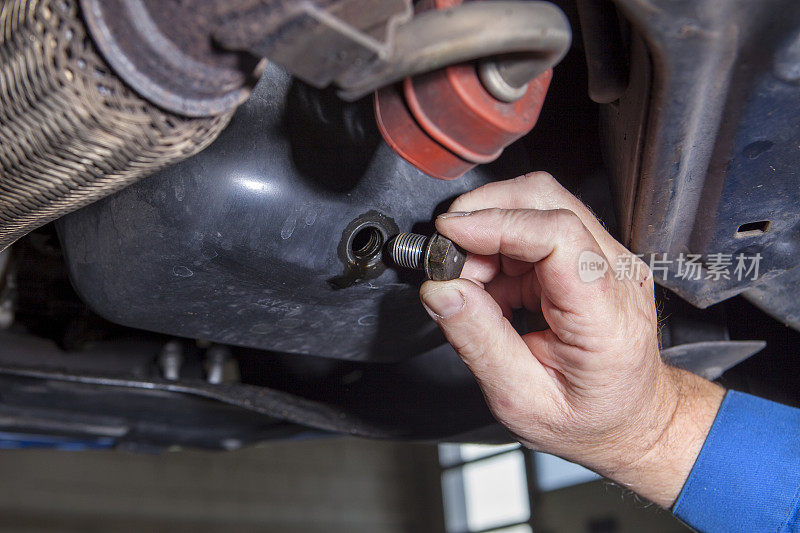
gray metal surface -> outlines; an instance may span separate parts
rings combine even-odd
[[[527,63],[526,68],[535,74],[543,72],[558,63],[566,53],[571,43],[571,32],[568,20],[561,10],[549,2],[531,2],[494,1],[490,2],[469,2],[447,10],[424,12],[414,17],[411,22],[397,27],[392,54],[388,60],[378,59],[346,72],[336,80],[343,98],[350,100],[366,95],[378,88],[411,76],[454,64],[496,55],[515,53],[535,53],[535,60]]]
[[[482,61],[478,67],[478,72],[481,82],[489,93],[500,101],[507,102],[513,102],[521,98],[527,90],[527,86],[528,82],[542,72],[538,72],[539,66],[538,61],[534,64],[528,67],[527,61],[523,64],[518,65],[518,68],[510,72],[507,72],[501,69],[502,65],[498,64],[496,60]]]
[[[778,296],[792,288],[785,273],[798,265],[800,238],[800,175],[796,172],[800,164],[800,75],[800,5],[795,1],[706,0],[690,2],[655,0],[615,0],[615,4],[630,26],[630,77],[625,91],[620,95],[618,75],[609,81],[600,98],[617,96],[619,100],[603,109],[606,151],[617,199],[618,219],[623,240],[635,253],[666,253],[673,262],[668,278],[656,280],[697,306],[705,307],[757,287],[753,301],[777,318],[798,327],[798,299],[790,303]],[[705,263],[710,254],[760,254],[759,279],[713,278],[704,267],[701,279],[684,279],[677,275],[677,258],[681,253],[703,254]],[[600,62],[619,68],[620,59],[601,55]],[[765,231],[738,231],[743,224],[762,225]],[[592,49],[587,46],[589,65],[593,65]]]
[[[717,379],[727,370],[762,350],[767,346],[765,341],[736,341],[724,340],[722,341],[706,341],[679,345],[668,348],[661,351],[662,358],[668,363],[701,376],[706,379],[713,380]]]
[[[258,58],[265,57],[289,70],[292,74],[319,89],[337,83],[344,99],[355,100],[400,79],[454,64],[497,54],[527,53],[522,70],[532,78],[556,64],[570,47],[571,31],[565,15],[551,3],[514,1],[470,2],[441,11],[427,10],[414,16],[410,0],[316,0],[312,1],[186,0],[81,0],[84,17],[97,45],[114,71],[141,95],[160,107],[187,116],[213,116],[232,110],[243,102],[250,90]]]

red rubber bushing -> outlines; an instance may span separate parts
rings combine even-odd
[[[552,75],[552,70],[547,71],[529,83],[525,94],[515,102],[507,103],[496,99],[483,87],[474,64],[460,64],[405,80],[401,83],[378,90],[375,97],[375,110],[378,127],[389,146],[406,160],[428,175],[441,179],[457,178],[476,165],[493,161],[501,154],[504,148],[530,131],[537,121]],[[461,2],[450,0],[437,0],[437,8],[449,7]]]

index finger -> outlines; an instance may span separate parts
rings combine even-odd
[[[559,209],[567,209],[575,213],[593,236],[608,257],[616,256],[623,252],[619,243],[611,236],[590,209],[566,189],[551,175],[545,172],[534,172],[512,179],[490,183],[466,193],[457,198],[449,208],[449,212],[466,212],[488,208],[552,210]]]
[[[525,209],[484,209],[465,215],[444,214],[436,219],[437,230],[471,253],[487,256],[497,254],[534,264],[542,292],[558,309],[575,315],[594,316],[608,307],[608,284],[610,276],[607,259],[598,243],[574,212],[563,209],[545,211]],[[588,275],[581,271],[581,263],[586,256],[597,261],[597,269]]]

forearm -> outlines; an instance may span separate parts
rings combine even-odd
[[[662,398],[661,407],[654,415],[658,420],[651,431],[636,431],[632,437],[648,444],[646,449],[639,459],[635,459],[606,474],[610,478],[647,499],[665,508],[669,508],[677,498],[703,446],[725,395],[725,391],[722,387],[688,372],[671,367],[667,372],[666,384],[659,393]]]

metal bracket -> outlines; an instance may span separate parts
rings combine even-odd
[[[243,102],[254,82],[259,58],[266,57],[318,89],[334,83],[340,87],[340,97],[352,101],[401,79],[454,64],[497,55],[524,53],[534,69],[533,75],[552,67],[565,55],[572,38],[567,18],[555,5],[545,2],[511,1],[470,2],[442,10],[424,11],[414,16],[410,0],[168,0],[81,0],[82,13],[93,39],[114,71],[141,95],[164,109],[187,116],[211,116],[233,109]]]

